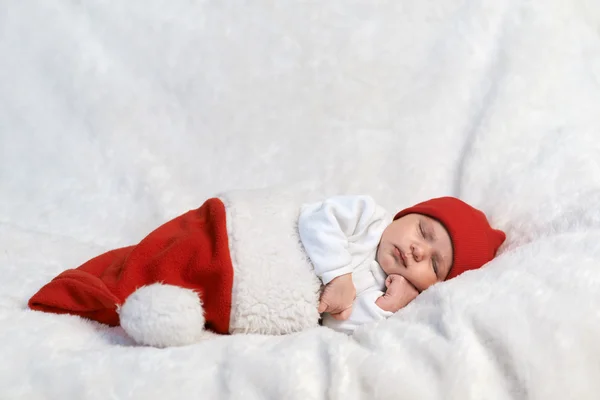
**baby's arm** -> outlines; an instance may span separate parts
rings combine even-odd
[[[352,272],[356,265],[363,261],[371,250],[377,247],[382,233],[386,226],[387,213],[369,196],[335,196],[320,202],[304,205],[301,211],[298,222],[299,235],[303,245],[315,268],[317,274],[326,285],[336,277]]]
[[[386,311],[376,305],[376,300],[385,294],[379,290],[368,290],[360,294],[354,302],[350,317],[345,320],[337,319],[333,316],[329,314],[323,314],[323,325],[340,332],[351,334],[360,326],[377,321],[383,320],[393,315],[393,312]]]
[[[385,294],[376,300],[376,305],[383,310],[391,312],[396,312],[407,305],[411,301],[419,294],[416,288],[408,282],[405,278],[400,275],[394,275],[396,274],[388,276],[385,283],[387,288]]]
[[[386,223],[387,214],[370,196],[336,196],[321,202],[306,205],[302,208],[298,223],[300,238],[305,249],[314,266],[316,274],[326,286],[321,297],[319,312],[327,312],[340,319],[346,319],[350,314],[355,296],[355,289],[351,277],[354,268],[365,259],[370,251],[377,246]]]
[[[347,334],[352,334],[356,328],[362,325],[386,319],[405,306],[418,295],[417,291],[406,279],[399,275],[390,275],[386,281],[387,289],[385,293],[379,290],[369,290],[360,294],[356,299],[348,319],[344,320],[339,319],[327,314],[323,315],[323,325]]]

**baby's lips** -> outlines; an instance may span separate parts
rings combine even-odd
[[[393,249],[392,255],[397,263],[404,267],[406,267],[406,262],[399,247],[395,246],[394,247],[394,251]]]

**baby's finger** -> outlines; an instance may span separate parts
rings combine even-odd
[[[347,320],[350,316],[352,308],[350,307],[338,313],[330,313],[330,314],[334,319],[339,320]]]
[[[381,308],[384,309],[388,309],[390,305],[390,296],[385,294],[383,296],[379,297],[376,301],[376,305]]]
[[[352,307],[349,307],[340,314],[343,321],[344,320],[348,320],[346,319],[350,318],[352,311]]]
[[[388,275],[388,277],[387,277],[385,282],[385,286],[388,287],[390,286],[393,280],[392,275]]]
[[[326,312],[329,307],[329,306],[326,302],[322,301],[321,300],[319,304],[318,311],[319,313],[323,313]]]

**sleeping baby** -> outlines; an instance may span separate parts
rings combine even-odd
[[[322,201],[301,203],[294,194],[283,191],[277,195],[260,191],[231,192],[208,200],[200,207],[177,217],[159,227],[135,245],[116,249],[95,257],[77,268],[64,271],[38,291],[28,302],[31,309],[48,312],[73,314],[113,326],[120,325],[137,343],[160,347],[192,344],[205,338],[208,331],[219,334],[251,333],[281,335],[317,327],[319,323],[345,333],[352,333],[358,326],[387,318],[410,302],[421,292],[436,283],[455,277],[468,270],[477,269],[492,259],[505,238],[503,231],[492,229],[482,212],[453,197],[431,199],[400,211],[393,218],[369,196],[336,196]]]
[[[319,278],[326,285],[320,299],[319,312],[324,312],[323,324],[337,330],[349,333],[362,324],[386,318],[406,305],[422,291],[436,283],[457,276],[466,270],[479,268],[494,257],[497,250],[505,238],[504,233],[490,227],[484,214],[456,198],[448,197],[433,199],[401,211],[391,220],[386,211],[368,196],[341,196],[303,207],[299,219],[299,231],[302,242]]]

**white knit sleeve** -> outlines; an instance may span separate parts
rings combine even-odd
[[[298,222],[299,233],[303,246],[315,268],[315,272],[325,284],[337,277],[352,272],[354,268],[365,260],[377,247],[383,231],[389,222],[387,213],[369,196],[336,196],[321,202],[303,205]]]
[[[327,313],[323,315],[323,325],[343,333],[352,334],[356,328],[362,325],[385,319],[393,315],[393,312],[385,311],[376,305],[376,300],[380,297],[384,295],[384,292],[377,290],[370,290],[360,294],[356,299],[353,305],[351,316],[347,320],[341,321],[335,319]]]

